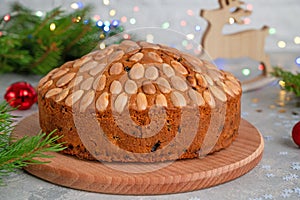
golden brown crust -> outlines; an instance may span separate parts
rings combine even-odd
[[[51,72],[40,81],[38,88],[38,94],[40,123],[42,130],[48,133],[57,128],[56,134],[65,136],[58,142],[66,142],[67,149],[63,153],[74,155],[81,159],[129,162],[154,162],[198,157],[202,147],[206,145],[207,153],[213,153],[229,146],[237,136],[240,119],[240,111],[241,87],[239,81],[228,72],[219,71],[211,64],[163,45],[155,45],[143,42],[137,43],[130,41],[126,41],[118,45],[114,45],[103,50],[93,52],[75,61],[69,62]],[[95,143],[95,147],[85,149],[82,133],[78,133],[78,123],[85,123],[85,134],[89,135],[97,134],[94,127],[95,120],[99,124],[105,135],[106,141],[120,149],[115,153],[111,153],[111,146],[106,143]],[[146,127],[151,125],[156,131],[154,135],[149,135],[140,127]],[[151,120],[162,120],[161,115],[165,117],[162,126],[151,124]],[[117,118],[126,114],[128,104],[129,120],[118,121]],[[219,134],[213,134],[204,139],[210,130],[219,130]],[[213,116],[224,117],[224,123],[218,121]],[[151,109],[155,109],[154,116],[149,114]],[[131,124],[136,125],[137,129],[132,129]]]

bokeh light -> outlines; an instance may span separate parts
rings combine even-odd
[[[187,11],[187,15],[191,16],[195,15],[194,14],[193,10],[189,9]]]
[[[104,24],[104,22],[100,20],[96,22],[96,26],[98,27],[102,27]]]
[[[146,41],[150,43],[153,43],[154,41],[154,36],[151,34],[147,34],[146,37]]]
[[[201,26],[197,25],[195,27],[196,32],[197,31],[201,31]]]
[[[193,36],[195,35],[191,33],[186,35],[187,40],[193,40],[195,36]]]
[[[168,22],[164,22],[161,27],[164,29],[168,29],[170,27],[170,23]]]
[[[188,45],[188,41],[187,40],[183,40],[182,42],[182,46],[186,47]]]
[[[298,57],[295,59],[295,63],[299,66],[300,66],[300,57]]]
[[[298,36],[297,35],[294,39],[294,43],[296,44],[300,44],[300,37]]]
[[[111,25],[115,27],[116,27],[120,25],[120,21],[118,20],[112,20]]]
[[[263,64],[259,64],[258,69],[258,70],[263,71],[265,68]]]
[[[184,20],[181,20],[180,25],[182,26],[186,26],[187,24],[188,23]]]
[[[135,18],[131,18],[129,21],[131,25],[132,23],[132,25],[136,24],[136,19]]]
[[[105,5],[109,5],[110,4],[110,0],[103,0],[103,4]]]
[[[270,36],[271,35],[276,34],[276,29],[274,28],[270,28],[269,31]]]
[[[100,15],[94,15],[92,19],[95,21],[97,21],[101,19]]]
[[[243,24],[247,24],[246,25],[251,23],[251,19],[247,17],[248,18],[244,18],[243,22],[245,23]]]
[[[252,11],[253,9],[253,5],[251,4],[247,4],[246,7],[247,10]]]
[[[139,7],[138,6],[134,6],[133,9],[134,12],[139,12]]]
[[[6,21],[8,21],[12,18],[11,17],[9,14],[7,14],[3,17],[4,21],[8,22]]]
[[[84,6],[82,2],[75,2],[71,4],[70,7],[75,10],[80,9],[82,9]]]
[[[123,35],[124,40],[125,39],[130,39],[130,35],[126,33]]]
[[[76,10],[77,9],[79,8],[78,4],[75,2],[70,5],[71,8]]]
[[[35,14],[36,16],[41,17],[45,14],[41,11],[36,11]]]
[[[54,31],[56,28],[56,24],[55,23],[51,23],[49,27],[50,31]]]
[[[243,68],[245,69],[242,69],[242,74],[245,76],[249,76],[251,74],[251,70],[247,68]]]
[[[278,82],[281,87],[284,88],[285,86],[285,82],[281,80]]]
[[[229,19],[229,24],[234,24],[235,23],[235,19],[231,17]]]
[[[123,23],[127,22],[127,18],[128,17],[125,16],[121,17],[121,22],[123,22]]]
[[[100,43],[99,47],[100,49],[104,49],[106,47],[105,43],[101,42],[103,43]]]
[[[111,16],[115,16],[116,15],[116,11],[117,10],[113,9],[109,11],[109,15]]]
[[[281,40],[282,41],[278,41],[277,44],[277,46],[280,48],[285,48],[286,46],[286,42],[285,42]]]
[[[104,26],[103,29],[104,32],[109,32],[110,31],[110,27],[108,26]]]

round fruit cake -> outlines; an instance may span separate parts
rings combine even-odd
[[[59,141],[67,147],[62,153],[70,154],[82,159],[106,161],[133,162],[155,162],[202,157],[225,148],[231,144],[237,136],[240,122],[240,103],[242,91],[240,82],[230,73],[218,69],[211,63],[175,49],[164,45],[125,40],[119,44],[114,44],[101,50],[96,50],[74,61],[67,62],[60,67],[53,70],[40,80],[38,87],[38,100],[40,125],[42,130],[49,133],[56,129],[55,135],[64,135]]]

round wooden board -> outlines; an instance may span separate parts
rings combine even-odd
[[[48,153],[56,157],[50,158],[51,163],[40,165],[32,165],[25,168],[26,171],[40,178],[56,184],[76,189],[102,193],[119,194],[138,194],[142,195],[151,194],[166,194],[192,191],[213,186],[230,181],[247,173],[258,164],[262,157],[264,145],[261,135],[257,129],[247,121],[242,119],[238,138],[229,148],[205,157],[201,159],[191,159],[172,162],[163,168],[151,172],[143,173],[130,173],[114,169],[106,163],[80,160],[74,157],[65,155],[58,153]],[[13,137],[21,137],[27,134],[33,135],[39,133],[40,129],[39,125],[38,114],[36,113],[19,122],[13,133]],[[122,165],[124,168],[133,170],[148,167],[156,167],[160,164],[132,164],[116,163],[112,165]]]

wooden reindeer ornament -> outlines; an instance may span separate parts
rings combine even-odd
[[[234,22],[238,24],[243,24],[242,17],[249,16],[252,12],[244,9],[240,6],[245,3],[238,0],[218,0],[220,7],[219,9],[211,10],[201,10],[200,15],[202,17],[208,21],[208,26],[202,40],[202,46],[206,52],[207,52],[211,59],[222,58],[233,58],[248,57],[259,62],[264,66],[263,71],[262,77],[255,78],[256,81],[268,75],[272,70],[270,63],[269,56],[265,53],[264,49],[265,39],[268,34],[269,28],[265,26],[258,30],[248,30],[235,33],[231,34],[222,34],[222,31],[225,24],[230,24]],[[254,80],[251,80],[247,82],[253,82]]]

